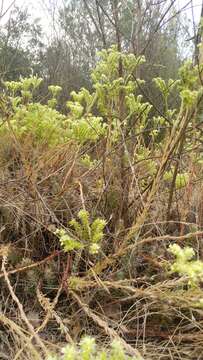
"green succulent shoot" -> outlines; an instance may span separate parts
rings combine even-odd
[[[73,228],[75,237],[68,234],[65,229],[58,229],[54,232],[59,237],[61,245],[65,252],[86,248],[88,248],[90,254],[97,254],[100,249],[100,244],[104,237],[104,229],[106,225],[106,221],[100,218],[96,218],[92,223],[90,220],[90,216],[88,211],[84,210],[80,210],[78,214],[78,220],[72,219],[68,224]]]
[[[169,252],[175,256],[175,261],[171,264],[170,268],[172,273],[177,273],[181,276],[186,276],[188,279],[188,285],[194,287],[199,285],[203,278],[203,262],[199,260],[192,260],[195,255],[193,248],[189,247],[181,248],[178,244],[174,244],[169,246]]]
[[[51,108],[55,108],[57,104],[57,98],[62,90],[63,89],[59,86],[55,85],[50,85],[48,88],[49,92],[51,93],[52,97],[49,101],[48,99],[48,106]]]
[[[111,343],[109,348],[97,347],[96,343],[94,338],[87,336],[80,341],[79,346],[70,344],[66,346],[62,349],[62,354],[59,356],[55,355],[51,355],[45,360],[95,360],[93,359],[100,360],[141,360],[141,357],[128,356],[125,352],[122,345],[119,340],[115,340]]]

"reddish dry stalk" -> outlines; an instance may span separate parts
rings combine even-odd
[[[26,271],[39,266],[45,263],[50,261],[51,260],[55,257],[58,256],[64,252],[61,250],[56,250],[56,251],[44,259],[33,264],[19,268],[12,270],[8,271],[7,274],[10,275],[15,274],[17,273]],[[0,273],[0,278],[4,277],[4,273]]]

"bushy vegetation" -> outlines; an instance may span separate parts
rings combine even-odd
[[[24,76],[2,77],[0,100],[0,253],[2,265],[0,276],[1,293],[0,320],[0,358],[6,354],[10,359],[83,360],[92,360],[189,359],[200,359],[203,353],[202,336],[202,309],[203,299],[202,284],[203,266],[201,245],[203,232],[202,164],[203,160],[202,143],[202,101],[203,97],[202,74],[202,63],[195,64],[191,61],[183,62],[172,79],[172,72],[161,78],[161,72],[149,75],[147,70],[149,53],[143,55],[141,51],[131,51],[126,36],[129,30],[128,8],[124,7],[120,20],[124,43],[122,52],[117,31],[117,44],[109,47],[104,31],[108,25],[100,18],[100,32],[96,42],[98,48],[103,33],[104,49],[95,54],[91,52],[92,64],[87,86],[75,87],[66,92],[62,86],[63,81],[50,83],[40,70],[36,61],[35,65],[38,70]],[[67,20],[65,15],[78,12],[78,7],[70,3],[62,20]],[[84,23],[94,15],[95,9],[89,8],[86,2],[87,18],[83,19]],[[114,25],[117,29],[117,8],[113,2]],[[106,29],[112,43],[115,39],[111,30]],[[26,29],[32,33],[33,27],[26,23]],[[89,68],[86,63],[81,52],[84,68]],[[159,37],[167,38],[165,31]],[[148,43],[143,34],[143,44]],[[109,11],[108,1],[104,4]],[[78,53],[75,48],[76,60]]]
[[[67,111],[63,115],[57,109],[58,97],[62,88],[54,86],[49,87],[50,96],[46,103],[35,100],[43,79],[35,76],[5,83],[1,101],[1,163],[6,182],[2,185],[1,208],[4,240],[2,244],[3,268],[1,277],[5,279],[11,295],[12,312],[17,310],[35,337],[42,352],[56,351],[47,348],[40,338],[40,334],[46,328],[47,334],[52,333],[51,318],[60,326],[53,334],[57,345],[63,338],[70,343],[89,329],[90,335],[99,336],[99,328],[110,337],[118,338],[126,352],[141,358],[149,352],[147,338],[159,337],[178,326],[181,332],[181,320],[192,310],[197,323],[202,303],[203,295],[201,290],[202,264],[200,260],[191,260],[194,254],[192,247],[201,234],[198,223],[187,219],[192,203],[192,193],[197,191],[201,177],[201,152],[196,145],[202,141],[201,122],[197,109],[202,97],[202,88],[198,81],[199,69],[188,62],[181,67],[178,80],[167,82],[160,78],[153,79],[162,96],[164,113],[160,116],[152,105],[139,93],[145,81],[134,77],[134,73],[145,61],[144,57],[119,52],[115,46],[99,53],[100,60],[92,73],[93,90],[82,89],[71,94],[72,99],[67,101]],[[151,324],[145,328],[146,349],[144,353],[138,339],[136,349],[127,342],[134,333],[133,318],[134,306],[141,314],[146,306]],[[22,356],[35,356],[36,348],[28,350],[28,338],[13,321],[6,319],[2,316],[2,322],[22,344]],[[89,359],[94,355],[80,353],[71,345],[66,348],[62,359],[84,356]],[[170,108],[169,99],[173,91],[179,94],[179,107]],[[89,325],[85,325],[82,313],[76,321],[77,305],[87,317]],[[21,303],[35,309],[31,316],[22,310]],[[115,347],[109,358],[114,358],[116,350],[123,359],[124,353]],[[40,305],[45,315],[44,322],[38,315]],[[138,334],[142,333],[144,313],[141,317]],[[69,318],[67,326],[63,317],[64,309]],[[115,313],[114,304],[120,304],[118,314]],[[109,357],[105,352],[100,352],[97,357]],[[111,312],[107,316],[108,303],[112,303]],[[2,283],[2,294],[6,294],[6,286]],[[173,242],[166,253],[164,247]],[[182,249],[176,242],[184,241]],[[37,305],[32,295],[37,293]],[[93,340],[88,339],[89,345],[94,346]],[[156,343],[150,342],[157,352]],[[123,318],[125,323],[115,324]],[[75,334],[75,321],[79,329]],[[171,252],[177,259],[170,259]],[[194,336],[198,336],[198,329],[194,331]],[[170,321],[167,315],[171,312]]]

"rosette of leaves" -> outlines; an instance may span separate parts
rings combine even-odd
[[[88,154],[86,154],[82,156],[80,160],[80,163],[84,166],[90,169],[98,165],[99,161],[95,159],[93,161],[91,158]]]
[[[98,139],[106,134],[106,124],[103,123],[103,119],[101,117],[91,116],[93,115],[89,115],[78,119],[72,119],[69,123],[69,128],[67,134],[68,137],[75,140],[81,145],[87,142],[88,141],[96,142]]]
[[[79,144],[83,144],[88,141],[96,141],[103,136],[110,132],[111,141],[116,142],[120,140],[122,127],[131,127],[131,120],[136,118],[139,122],[138,129],[141,124],[143,129],[146,125],[146,121],[151,109],[151,104],[142,102],[142,96],[136,96],[136,92],[138,85],[144,82],[139,79],[135,82],[133,77],[133,73],[137,67],[141,65],[145,60],[143,56],[137,56],[130,54],[120,53],[115,46],[107,50],[103,50],[98,53],[99,60],[92,74],[93,88],[96,90],[91,93],[86,89],[82,88],[77,94],[74,90],[71,94],[73,100],[67,102],[67,106],[69,110],[69,123],[68,137],[76,140]],[[120,108],[119,104],[120,98],[121,94],[123,98],[124,113],[126,118],[120,121]],[[119,63],[121,59],[123,67],[122,78],[119,73]],[[101,116],[94,116],[94,110],[98,110]]]
[[[187,88],[191,90],[192,90],[196,89],[198,82],[199,73],[199,69],[198,66],[194,66],[194,65],[191,60],[188,60],[181,66],[179,70],[180,82],[180,88]]]
[[[167,120],[168,121],[170,122],[171,121],[173,116],[175,113],[175,109],[169,109],[169,103],[168,105],[170,95],[174,90],[180,84],[180,80],[176,80],[170,79],[167,81],[159,77],[153,79],[154,83],[161,93],[164,101],[165,109],[165,116]]]
[[[177,273],[181,276],[187,276],[188,280],[188,285],[191,286],[199,286],[200,282],[202,281],[203,275],[203,262],[199,260],[192,260],[192,259],[195,255],[193,248],[189,247],[181,248],[178,244],[174,244],[169,246],[169,252],[175,256],[175,261],[171,264],[170,269],[172,273]]]
[[[33,102],[32,95],[34,90],[35,90],[40,86],[42,79],[35,76],[28,78],[22,78],[17,82],[11,81],[4,84],[8,93],[8,98],[12,106],[12,113],[10,119],[10,124],[16,135],[25,139],[27,136],[35,142],[40,144],[41,143],[49,145],[55,145],[65,141],[67,136],[65,129],[65,116],[60,113],[48,105],[42,104],[37,102]],[[50,86],[49,89],[52,93],[53,99],[57,96],[61,89],[59,86]],[[3,133],[9,131],[8,123],[5,122],[0,131]]]
[[[182,173],[178,173],[176,177],[175,184],[176,189],[179,190],[186,186],[188,186],[187,185],[189,181],[189,174],[186,172]],[[167,171],[165,172],[163,178],[166,182],[171,183],[173,179],[173,175],[174,171],[173,169],[169,171]]]
[[[145,128],[147,119],[148,119],[148,116],[153,106],[147,102],[142,102],[143,97],[140,95],[136,96],[132,93],[127,96],[126,97],[126,106],[128,110],[129,115],[127,116],[135,116],[140,119],[139,131],[141,131]]]
[[[150,149],[147,148],[143,146],[140,146],[136,154],[135,153],[136,160],[139,164],[141,162],[144,169],[145,172],[146,170],[147,177],[151,177],[154,176],[157,170],[157,166],[156,162],[152,159],[152,155]]]
[[[83,88],[77,93],[74,91],[71,92],[71,96],[73,97],[74,101],[84,105],[83,106],[86,108],[86,109],[87,113],[89,108],[90,110],[92,106],[93,106],[95,98],[95,93],[90,94],[90,93],[87,89]]]
[[[32,135],[33,140],[39,143],[46,143],[49,145],[55,145],[65,141],[65,132],[63,128],[63,121],[65,120],[65,116],[61,114],[57,111],[55,109],[51,109],[49,106],[38,103],[30,103],[26,105],[22,105],[18,106],[10,121],[11,124],[16,134],[20,136]]]
[[[182,106],[185,107],[189,108],[193,106],[196,102],[201,91],[201,87],[198,89],[197,87],[199,75],[199,71],[198,66],[194,66],[191,61],[186,61],[180,69],[179,71],[180,79],[179,87],[180,95],[182,102]]]
[[[135,69],[146,61],[144,56],[136,56],[133,54],[122,53],[118,51],[117,46],[114,45],[108,49],[105,49],[97,53],[100,60],[92,74],[92,79],[94,83],[100,82],[103,83],[110,82],[114,80],[119,77],[119,69],[118,64],[121,59],[122,60],[124,77],[129,77],[129,81],[133,78],[131,76]]]
[[[164,98],[168,98],[168,97],[170,94],[178,84],[179,84],[180,80],[176,80],[170,79],[166,82],[165,80],[159,77],[153,79],[157,87],[161,92],[163,94]]]
[[[125,352],[119,340],[114,340],[111,344],[110,349],[97,348],[94,338],[85,336],[80,342],[79,346],[73,345],[68,345],[62,349],[62,354],[59,356],[49,356],[46,360],[95,360],[93,359],[102,360],[141,360],[141,357],[128,356]]]
[[[132,54],[120,53],[115,46],[114,46],[107,50],[103,50],[98,53],[100,60],[92,73],[93,86],[96,92],[95,95],[95,105],[103,117],[105,117],[107,120],[111,134],[111,138],[114,142],[120,139],[121,133],[120,129],[121,127],[121,123],[117,120],[120,118],[119,107],[120,96],[122,96],[123,102],[123,107],[125,115],[125,119],[122,120],[122,127],[127,127],[132,125],[130,120],[137,118],[140,123],[145,122],[151,108],[150,104],[142,102],[142,96],[136,96],[136,91],[139,85],[143,82],[139,78],[135,83],[133,73],[146,59],[142,56],[136,56]],[[122,78],[119,73],[119,62],[122,61]]]
[[[38,88],[43,80],[43,79],[36,76],[32,76],[28,78],[20,78],[20,81],[16,82],[17,81],[4,82],[4,84],[6,88],[13,98],[16,94],[17,94],[21,95],[22,101],[25,102],[29,102],[32,98],[33,91]]]
[[[104,122],[102,117],[97,116],[93,116],[89,111],[90,110],[94,95],[95,94],[91,95],[88,90],[83,89],[77,94],[76,92],[72,92],[73,101],[68,101],[67,106],[70,111],[70,115],[68,123],[69,127],[68,133],[68,137],[76,140],[79,144],[83,144],[88,141],[92,141],[94,142],[98,140],[98,139],[106,134],[106,125]]]
[[[50,85],[48,88],[49,92],[51,93],[52,97],[49,101],[48,99],[48,106],[52,108],[55,108],[57,104],[57,99],[59,95],[62,90],[63,89],[59,86],[55,85]]]
[[[91,224],[90,219],[89,212],[85,210],[80,210],[78,214],[78,220],[72,219],[68,224],[74,229],[75,237],[69,235],[65,229],[57,229],[55,233],[59,236],[60,241],[61,245],[65,252],[68,252],[72,250],[76,250],[86,248],[88,248],[90,254],[95,254],[99,252],[101,242],[104,237],[104,229],[106,225],[106,221],[100,218],[96,218]]]

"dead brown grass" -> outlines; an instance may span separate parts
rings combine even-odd
[[[138,179],[143,176],[143,170],[140,164],[127,171],[126,179],[130,189],[127,201],[129,207],[127,219],[118,218],[122,182],[117,167],[117,151],[110,153],[106,160],[105,175],[102,161],[95,169],[88,170],[79,163],[80,150],[72,142],[50,150],[46,146],[35,148],[27,142],[20,144],[20,149],[10,138],[0,145],[1,176],[0,189],[0,200],[1,248],[2,270],[0,274],[1,290],[0,329],[2,359],[42,359],[50,349],[56,351],[66,342],[78,341],[83,334],[94,335],[100,343],[108,342],[110,338],[120,338],[127,352],[133,354],[141,353],[143,358],[155,360],[160,359],[201,359],[203,352],[202,337],[203,311],[197,304],[202,297],[202,289],[188,290],[186,279],[178,279],[169,275],[166,268],[169,257],[167,250],[169,243],[176,242],[193,246],[200,255],[202,250],[201,240],[203,233],[201,220],[202,198],[197,195],[201,186],[201,175],[198,168],[191,172],[188,186],[175,194],[172,205],[172,218],[166,222],[166,200],[168,193],[162,178],[162,173],[181,134],[181,129],[167,145],[162,159],[159,172],[153,186],[141,194],[135,175]],[[96,258],[88,256],[86,252],[81,252],[77,259],[77,268],[73,266],[76,262],[76,257],[74,252],[67,255],[62,252],[54,232],[57,227],[67,227],[67,223],[84,206],[90,212],[92,217],[101,216],[107,219],[108,223],[102,253]],[[102,155],[102,144],[92,150]],[[195,212],[195,219],[187,219],[192,210]],[[186,159],[190,167],[189,155]],[[98,179],[103,179],[102,187]]]

